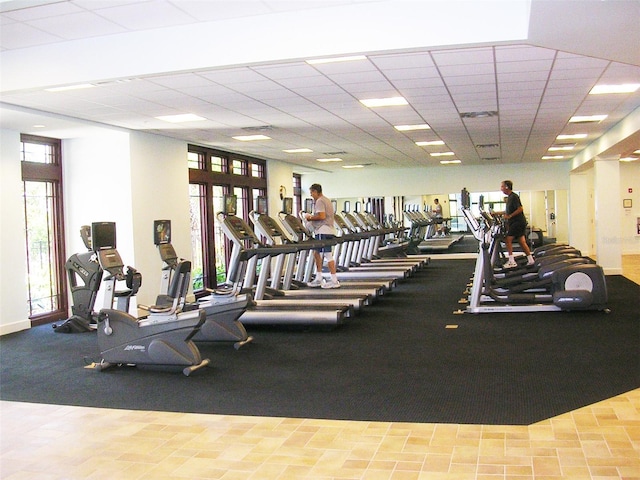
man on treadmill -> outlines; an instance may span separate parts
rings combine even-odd
[[[313,212],[307,213],[305,217],[312,225],[315,233],[315,238],[319,240],[329,239],[333,239],[336,233],[334,223],[334,210],[330,199],[323,195],[321,184],[316,183],[310,186],[310,194],[314,201]],[[314,279],[307,285],[311,287],[334,288],[341,287],[336,274],[336,266],[330,245],[313,250],[317,270]],[[327,265],[331,276],[329,281],[324,281],[322,274],[323,260],[327,260]]]

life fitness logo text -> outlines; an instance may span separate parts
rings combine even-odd
[[[144,352],[145,350],[145,346],[143,345],[128,345],[123,349],[126,351],[135,351]]]

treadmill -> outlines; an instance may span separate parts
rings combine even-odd
[[[354,314],[353,308],[347,304],[337,303],[330,305],[312,305],[299,301],[265,300],[265,293],[272,259],[282,254],[287,255],[295,252],[300,248],[294,245],[267,245],[262,242],[244,220],[235,215],[237,198],[235,195],[225,195],[223,211],[217,214],[221,229],[232,244],[232,249],[228,277],[242,283],[243,291],[253,290],[254,298],[239,320],[245,325],[312,325],[335,326],[343,324],[347,318]],[[260,271],[256,283],[255,278],[258,267]]]
[[[290,242],[282,229],[274,219],[266,214],[266,197],[258,197],[258,210],[250,212],[250,217],[254,224],[255,232],[266,239],[266,243],[270,245],[281,245],[285,244],[294,245],[299,248],[296,252],[285,255],[279,255],[274,263],[272,270],[270,289],[278,295],[283,295],[285,299],[304,299],[306,303],[316,304],[344,302],[352,306],[358,312],[363,306],[371,304],[378,294],[378,288],[343,288],[330,291],[319,288],[309,288],[303,283],[293,284],[294,269],[305,269],[307,262],[313,262],[313,256],[310,251],[314,248],[331,245],[336,242],[311,240],[296,243]]]

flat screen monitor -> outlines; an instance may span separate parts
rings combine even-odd
[[[357,213],[360,213],[361,211],[361,202],[358,201],[354,203],[355,209],[354,211]]]
[[[349,213],[350,211],[350,201],[348,200],[346,201],[344,201],[343,208],[343,212]]]
[[[224,195],[224,199],[223,212],[226,215],[231,216],[235,216],[237,212],[237,195]]]
[[[256,212],[259,214],[267,214],[268,206],[267,197],[265,196],[258,196],[256,199]]]
[[[91,244],[94,251],[109,249],[116,249],[116,226],[115,222],[94,222],[91,226]]]
[[[171,243],[171,220],[155,220],[153,226],[154,244],[157,245]]]
[[[308,198],[306,199],[305,200],[305,206],[304,211],[309,213],[313,212],[313,209],[314,201],[312,198]]]
[[[461,201],[462,207],[466,208],[470,208],[470,194],[466,188],[463,188],[461,192]]]
[[[293,211],[293,198],[291,197],[285,197],[283,200],[283,205],[282,209],[283,213],[287,214],[288,215],[292,215]]]

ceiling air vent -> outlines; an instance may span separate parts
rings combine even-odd
[[[348,153],[345,151],[336,151],[332,152],[324,152],[323,155],[332,156],[336,156],[345,155]]]
[[[498,161],[499,159],[499,157],[486,157],[481,159],[484,161]]]
[[[254,132],[262,132],[274,130],[272,125],[262,125],[264,126],[246,127],[242,128],[243,131]]]
[[[498,148],[500,144],[496,143],[491,143],[493,144],[478,144],[474,146],[478,149],[493,148]]]
[[[460,117],[464,119],[467,118],[483,118],[494,117],[498,116],[498,112],[496,111],[477,111],[475,112],[464,112],[460,113]]]

